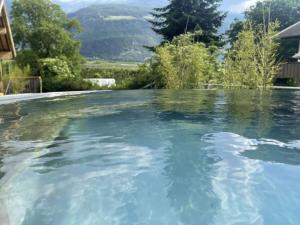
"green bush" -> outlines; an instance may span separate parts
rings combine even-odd
[[[67,62],[63,59],[55,58],[45,58],[47,59],[42,59],[37,62],[39,62],[38,69],[39,74],[42,76],[43,82],[43,91],[49,92],[56,91],[80,91],[84,90],[97,89],[97,87],[89,82],[84,81],[82,77],[74,75],[71,71],[71,69]]]
[[[150,64],[154,78],[157,87],[172,89],[187,89],[198,88],[205,84],[214,83],[218,82],[219,76],[221,72],[221,65],[217,59],[217,48],[212,47],[208,48],[203,44],[195,42],[193,34],[189,33],[187,34],[178,36],[171,42],[157,48],[155,54],[153,63]]]
[[[4,86],[5,90],[8,86],[9,82],[11,82],[10,85],[10,94],[16,94],[23,93],[26,91],[26,87],[28,83],[28,82],[27,78],[31,76],[31,70],[29,66],[22,68],[21,68],[13,61],[6,61],[2,62],[3,75],[2,79]]]
[[[204,84],[215,83],[219,82],[222,71],[221,64],[217,61],[218,53],[218,49],[215,47],[206,48],[203,44],[195,42],[194,34],[186,34],[175,38],[172,42],[163,45],[156,48],[154,57],[140,66],[136,70],[115,68],[94,68],[96,67],[82,69],[82,77],[89,78],[114,78],[117,84],[116,89],[137,89],[149,86],[149,88],[187,89],[200,87]]]
[[[39,70],[39,74],[44,78],[58,77],[63,78],[75,78],[75,75],[71,73],[71,70],[68,64],[65,60],[57,58],[45,58],[47,59],[43,59],[39,60],[39,67],[38,65]]]
[[[277,40],[275,37],[278,24],[276,23],[271,23],[266,26],[261,25],[254,28],[250,25],[246,26],[243,31],[239,33],[238,37],[232,48],[228,53],[225,60],[225,73],[223,83],[224,81],[225,86],[239,86],[253,89],[256,88],[266,88],[273,85],[273,79],[278,73],[280,67],[277,61],[277,50],[279,45]]]
[[[93,90],[100,89],[96,86],[95,86],[89,82],[85,81],[81,78],[77,77],[72,79],[64,77],[55,77],[53,78],[44,78],[43,81],[43,91],[46,92],[65,91],[78,91]]]
[[[153,75],[151,73],[150,66],[146,63],[142,65],[141,65],[136,69],[130,69],[122,68],[114,67],[116,68],[91,67],[93,68],[86,67],[82,69],[81,76],[84,78],[111,78],[116,80],[116,82],[117,86],[113,88],[116,89],[138,89],[142,88],[148,84],[152,82]]]
[[[134,77],[136,75],[137,71],[137,70],[126,69],[118,68],[104,68],[100,66],[98,67],[86,68],[82,68],[81,73],[81,77],[86,78],[112,78],[117,80],[115,81],[120,81],[124,79],[126,79],[130,77]]]

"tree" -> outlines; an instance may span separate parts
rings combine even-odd
[[[277,60],[277,50],[279,46],[278,40],[274,37],[278,31],[279,24],[275,22],[273,23],[269,23],[267,27],[261,25],[260,29],[258,29],[258,33],[256,33],[257,42],[256,43],[256,47],[257,69],[259,80],[259,85],[264,89],[268,87],[268,86],[272,86],[274,77],[279,73],[280,68],[279,64]]]
[[[220,44],[220,37],[217,33],[220,26],[221,26],[226,14],[219,11],[218,10],[221,0],[170,0],[170,3],[166,7],[154,9],[154,14],[153,12],[154,19],[151,21],[154,31],[163,36],[165,40],[172,41],[174,37],[183,34],[187,32],[192,32],[201,30],[203,32],[196,37],[197,41],[207,44]]]
[[[259,25],[277,21],[279,22],[279,30],[282,30],[290,26],[299,21],[300,15],[300,0],[265,0],[258,2],[244,13],[246,21],[251,21],[254,27]],[[288,40],[284,40],[280,41],[280,46],[278,50],[278,56],[282,59],[293,61],[292,56],[297,52],[298,44],[298,40],[292,39]],[[232,43],[236,40],[238,32],[242,30],[241,21],[235,20],[232,24],[230,28],[227,32],[228,42]]]
[[[273,22],[278,21],[280,26],[279,29],[282,30],[294,24],[299,21],[300,15],[300,0],[266,0],[262,2],[257,2],[256,5],[252,7],[247,11],[245,13],[246,18],[254,23],[254,25],[263,24],[267,20],[271,20],[268,22]],[[278,50],[278,54],[281,59],[289,61],[295,61],[292,57],[298,50],[299,43],[299,39],[291,39],[287,40],[280,40],[280,46]]]
[[[245,12],[246,19],[252,21],[253,25],[263,24],[269,20],[269,22],[274,22],[277,20],[279,23],[279,29],[283,29],[299,21],[300,15],[300,0],[265,0],[258,2],[253,6]]]
[[[234,43],[232,48],[227,55],[225,61],[225,71],[224,82],[225,86],[248,86],[254,88],[255,84],[250,80],[256,80],[257,71],[256,64],[256,56],[255,35],[253,30],[243,30],[238,34],[237,39]]]
[[[14,0],[12,7],[12,26],[14,38],[18,50],[20,51],[18,61],[22,65],[30,64],[32,68],[36,68],[39,60],[49,58],[62,58],[67,61],[73,73],[77,73],[81,62],[82,62],[82,58],[80,54],[80,42],[74,39],[74,35],[80,31],[80,25],[78,21],[69,19],[60,7],[49,0]]]
[[[205,84],[214,82],[219,71],[220,66],[217,59],[216,49],[206,48],[204,44],[195,42],[193,34],[188,33],[174,38],[172,42],[163,44],[162,46],[157,47],[155,57],[155,64],[153,64],[153,74],[154,74],[161,79],[157,81],[158,87],[172,89],[187,89],[198,88]]]
[[[272,85],[273,79],[279,70],[279,65],[277,61],[277,56],[276,54],[278,46],[278,42],[274,36],[278,27],[278,23],[271,23],[267,26],[259,25],[254,29],[249,25],[244,27],[242,31],[238,35],[237,39],[232,48],[227,55],[225,61],[225,71],[224,82],[225,86],[230,86],[234,85],[241,86],[245,86],[249,88],[266,88]]]
[[[225,34],[226,34],[228,41],[232,47],[235,42],[236,42],[238,38],[238,34],[243,30],[244,25],[244,21],[242,21],[236,18],[230,25],[229,31],[228,29]]]

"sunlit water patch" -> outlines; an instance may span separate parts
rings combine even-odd
[[[196,225],[200,224],[225,225],[266,225],[299,224],[300,190],[300,93],[296,92],[212,91],[126,91],[122,92],[94,93],[75,97],[65,97],[37,100],[0,107],[0,211],[1,225],[102,225],[172,225],[177,224]]]

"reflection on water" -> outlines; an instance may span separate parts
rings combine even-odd
[[[12,225],[64,225],[81,224],[85,225],[112,224],[128,225],[135,224],[183,224],[192,225],[205,224],[220,225],[243,224],[247,225],[272,224],[297,224],[300,219],[298,211],[300,204],[300,184],[298,180],[300,173],[300,92],[271,91],[267,92],[240,91],[122,91],[115,92],[31,101],[0,107],[0,211],[5,212],[5,223]]]

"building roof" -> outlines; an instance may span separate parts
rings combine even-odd
[[[279,34],[278,32],[278,37],[283,39],[286,38],[293,38],[300,37],[300,21],[296,23],[280,32]]]
[[[3,60],[7,60],[12,59],[16,57],[16,52],[12,34],[10,25],[9,21],[8,16],[5,5],[4,0],[0,0],[0,59]]]

